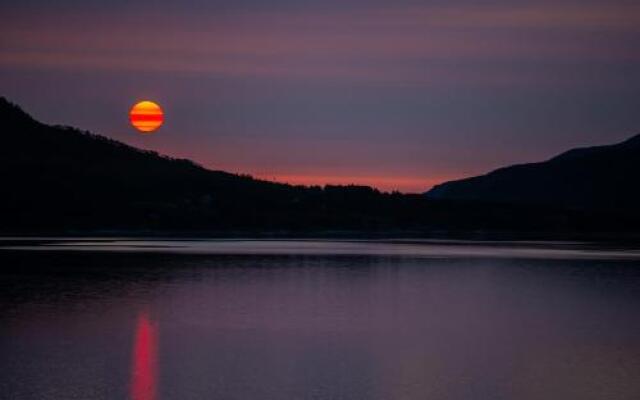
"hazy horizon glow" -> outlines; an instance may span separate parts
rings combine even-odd
[[[326,2],[279,0],[267,3],[257,0],[160,2],[110,2],[62,0],[54,4],[40,0],[28,0],[0,5],[3,23],[0,27],[0,92],[45,122],[72,125],[144,148],[191,159],[207,167],[294,183],[362,183],[383,189],[420,192],[441,181],[481,173],[506,164],[542,160],[571,147],[616,142],[640,131],[640,4],[624,0],[549,1],[495,0],[480,3],[467,0],[435,1],[330,0]],[[142,98],[158,101],[167,115],[160,133],[142,138],[127,124],[130,103]]]

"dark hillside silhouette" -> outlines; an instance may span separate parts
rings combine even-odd
[[[436,186],[426,194],[429,198],[440,199],[538,205],[553,205],[586,210],[615,210],[629,212],[634,212],[640,206],[640,134],[619,144],[570,150],[545,162],[519,165],[499,169],[486,175],[449,182]]]
[[[637,231],[637,218],[611,210],[584,213],[552,205],[543,207],[511,206],[490,203],[431,199],[419,194],[382,193],[367,186],[336,186],[314,187],[294,186],[258,180],[246,176],[208,170],[187,160],[169,158],[153,152],[140,150],[113,140],[69,127],[49,126],[36,121],[15,105],[0,97],[0,233],[69,233],[105,231],[186,232],[285,232],[353,231],[377,233],[492,230],[507,231],[557,231],[568,232],[610,230]],[[609,193],[622,193],[611,187]]]

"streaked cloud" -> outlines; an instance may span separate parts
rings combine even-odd
[[[517,84],[578,82],[591,79],[591,75],[561,68],[568,63],[605,64],[615,62],[640,63],[640,56],[633,38],[640,37],[640,4],[612,6],[605,4],[542,4],[402,6],[365,8],[343,12],[264,11],[227,13],[222,15],[175,17],[158,12],[146,13],[157,30],[135,18],[110,14],[103,15],[96,21],[88,15],[62,14],[52,21],[36,17],[15,19],[1,28],[3,37],[0,67],[93,68],[138,71],[142,70],[291,79],[331,79],[390,84]],[[527,69],[526,63],[535,63],[547,68]],[[561,66],[553,73],[547,73],[552,66]]]

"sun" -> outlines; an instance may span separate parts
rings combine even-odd
[[[136,103],[130,110],[129,115],[131,124],[139,131],[144,134],[152,133],[158,129],[163,124],[164,118],[164,114],[162,108],[157,103],[146,100]]]

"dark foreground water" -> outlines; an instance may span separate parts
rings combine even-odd
[[[471,399],[476,400],[525,399],[640,399],[640,256],[635,252],[622,249],[600,249],[585,245],[538,243],[487,244],[436,242],[246,242],[88,241],[41,244],[6,241],[0,244],[0,399],[268,399]]]

